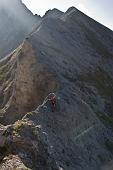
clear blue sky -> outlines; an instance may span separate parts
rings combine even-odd
[[[113,0],[22,0],[31,11],[35,14],[42,15],[40,16],[44,15],[45,12],[50,9],[57,8],[62,11],[66,11],[69,7],[74,6],[78,8],[80,10],[85,13],[89,16],[95,19],[104,25],[108,27],[113,30]]]

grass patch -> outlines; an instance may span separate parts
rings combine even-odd
[[[13,129],[14,133],[15,131],[17,134],[22,126],[23,124],[24,126],[24,122],[20,121],[17,121],[15,124],[14,128]]]

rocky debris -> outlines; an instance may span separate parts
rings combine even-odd
[[[1,146],[0,144],[0,161],[2,161],[0,167],[0,168],[7,169],[9,166],[10,170],[12,168],[23,168],[26,166],[25,165],[31,169],[48,170],[51,168],[55,170],[58,170],[57,164],[51,155],[49,151],[47,143],[44,137],[44,135],[40,127],[39,126],[35,126],[33,122],[32,121],[28,121],[25,119],[18,121],[12,126],[12,129],[11,126],[9,131],[9,127],[4,127],[5,131],[4,132],[0,137],[1,139],[4,135],[5,139],[4,144]]]
[[[73,169],[75,168],[82,169],[81,161],[84,162],[84,166],[86,166],[91,158],[91,153],[88,154],[84,147],[89,147],[91,142],[88,136],[91,135],[92,141],[93,141],[92,145],[95,146],[95,141],[97,149],[96,151],[98,155],[102,151],[98,148],[100,148],[104,137],[108,135],[105,128],[101,126],[96,117],[94,121],[94,119],[92,110],[89,109],[89,106],[82,102],[79,103],[83,110],[89,112],[87,116],[88,116],[88,120],[86,124],[89,126],[86,129],[82,130],[80,134],[76,133],[76,137],[72,136],[75,132],[73,131],[75,123],[69,127],[68,123],[69,115],[64,115],[64,111],[67,107],[62,99],[63,98],[58,99],[57,104],[59,104],[59,110],[55,110],[55,112],[51,112],[51,106],[49,101],[45,102],[36,110],[32,112],[28,113],[20,120],[19,120],[12,125],[7,127],[1,126],[6,131],[2,134],[6,136],[5,146],[6,152],[2,156],[3,162],[2,160],[1,166],[7,166],[7,161],[4,162],[3,158],[7,155],[17,155],[21,159],[25,166],[31,169],[47,170],[51,169],[55,170],[68,169]],[[104,130],[103,138],[101,137],[101,145],[96,141],[96,135],[98,137],[100,129],[103,133]],[[9,157],[10,166],[14,165],[17,158],[13,159]],[[23,163],[19,163],[23,168]],[[96,155],[92,159],[96,159]],[[90,151],[93,152],[93,147]],[[75,121],[74,118],[73,114],[73,121]],[[77,105],[78,103],[80,101],[77,101]],[[109,156],[107,152],[105,153]],[[74,164],[76,160],[76,165]],[[80,131],[78,128],[78,132]],[[93,122],[93,127],[92,125]],[[86,138],[87,135],[87,140]]]
[[[3,170],[30,170],[30,168],[26,167],[18,155],[8,155],[10,156],[6,156],[3,160],[0,166],[0,169]]]
[[[22,120],[24,121],[19,121],[14,124],[14,133],[12,149],[13,152],[19,154],[21,158],[22,158],[25,163],[26,161],[27,166],[33,168],[33,167],[36,169],[47,169],[51,167],[52,169],[52,166],[55,170],[55,166],[57,169],[57,167],[55,164],[55,162],[51,156],[49,152],[47,144],[45,142],[42,137],[43,135],[42,131],[41,130],[39,126],[35,127],[35,125],[33,123],[26,120]]]
[[[66,106],[63,106],[63,101],[60,99],[60,112],[51,112],[49,107],[49,103],[45,103],[45,104],[47,107],[44,107],[43,105],[41,109],[38,109],[37,110],[31,113],[29,113],[22,119],[32,121],[33,123],[35,123],[35,126],[38,127],[38,131],[42,133],[39,133],[41,138],[41,141],[44,141],[44,142],[48,148],[50,155],[53,157],[57,164],[57,167],[62,168],[62,169],[74,169],[75,167],[76,169],[82,169],[84,166],[87,166],[89,159],[96,159],[96,157],[98,154],[101,154],[101,149],[100,149],[102,146],[98,142],[96,142],[96,136],[100,137],[98,135],[104,131],[103,137],[101,136],[101,142],[104,141],[104,138],[107,135],[108,132],[105,132],[107,130],[97,120],[95,120],[95,123],[93,122],[93,126],[91,126],[92,123],[91,123],[92,120],[91,120],[92,114],[90,113],[89,114],[91,114],[91,117],[89,118],[91,123],[90,125],[88,125],[89,127],[86,128],[86,129],[82,130],[82,132],[80,134],[76,134],[74,138],[74,131],[71,130],[75,128],[72,127],[73,125],[72,123],[71,126],[68,125],[68,122],[65,121],[69,119],[66,117],[66,114],[64,115],[61,110],[63,110]],[[84,150],[86,148],[86,146],[89,147],[91,144],[92,143],[92,146],[95,146],[95,142],[96,142],[96,148],[95,149],[93,148],[92,149],[90,148],[90,152],[88,147],[87,150]],[[94,157],[91,158],[91,155],[90,152],[94,152],[94,150],[97,152],[97,155],[94,155]],[[85,110],[87,107],[84,105],[84,103],[81,104],[81,107],[84,107]],[[84,164],[84,166],[82,168],[81,161],[82,161],[82,164]],[[88,140],[89,137],[88,136],[90,136],[90,139]],[[110,155],[106,152],[107,155]],[[74,121],[74,117],[73,117],[73,121]],[[75,165],[75,162],[76,162],[76,165]],[[99,123],[97,124],[97,122]],[[89,153],[87,153],[88,151]],[[88,156],[86,157],[86,155]],[[90,141],[93,141],[93,142]],[[105,159],[105,158],[102,158]],[[84,163],[83,163],[84,160]],[[93,166],[94,166],[94,163]],[[90,166],[89,169],[90,169]],[[77,129],[76,130],[77,131]]]

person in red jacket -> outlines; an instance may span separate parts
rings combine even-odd
[[[52,112],[54,112],[56,107],[56,95],[54,93],[50,93],[48,97],[49,102],[50,101],[52,108]]]

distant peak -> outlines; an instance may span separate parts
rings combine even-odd
[[[62,17],[63,22],[64,21],[68,21],[66,20],[70,21],[73,21],[74,18],[76,18],[81,15],[81,11],[80,11],[76,8],[72,6],[73,7],[68,8],[68,9],[64,14]]]
[[[49,10],[45,13],[44,17],[58,18],[59,17],[63,14],[63,12],[55,8]]]
[[[66,12],[66,13],[70,13],[73,12],[78,11],[78,9],[72,6],[72,7],[69,8]]]

